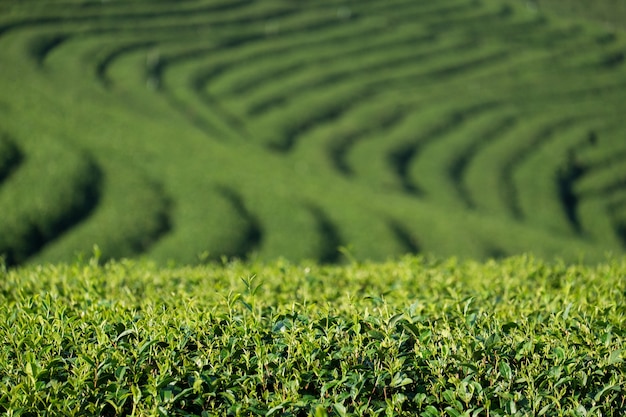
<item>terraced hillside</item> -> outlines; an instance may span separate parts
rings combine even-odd
[[[106,258],[145,254],[156,259],[190,263],[227,256],[302,259],[336,262],[343,257],[380,259],[412,251],[480,258],[532,251],[541,256],[596,260],[608,252],[623,253],[626,246],[626,33],[599,25],[544,15],[520,1],[488,0],[320,0],[301,2],[281,0],[0,1],[0,251],[11,264],[69,259],[98,245]]]

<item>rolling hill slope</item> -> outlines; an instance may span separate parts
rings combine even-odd
[[[282,0],[42,1],[23,2],[0,1],[0,209],[0,249],[9,264],[66,260],[98,244],[105,258],[143,255],[190,264],[220,257],[309,259],[335,263],[345,256],[376,260],[411,252],[431,252],[439,255],[484,258],[530,251],[540,256],[596,261],[609,252],[623,254],[626,246],[626,127],[624,123],[626,34],[618,29],[542,13],[519,2],[495,0],[387,1],[320,0],[306,3]]]

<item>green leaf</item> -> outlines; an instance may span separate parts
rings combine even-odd
[[[553,349],[553,352],[556,358],[559,363],[565,360],[566,355],[565,351],[562,347],[558,346]]]
[[[503,361],[502,360],[499,364],[499,369],[500,373],[503,377],[505,380],[509,381],[511,380],[513,375],[510,367],[508,363]]]
[[[117,381],[123,381],[125,375],[128,368],[127,366],[120,366],[118,367],[117,367],[114,373],[115,377]]]
[[[449,416],[454,417],[458,417],[462,416],[461,412],[452,407],[446,407],[445,409]]]
[[[377,340],[381,340],[385,339],[385,335],[382,332],[374,330],[370,330],[368,333],[372,338]]]
[[[470,415],[473,417],[478,417],[482,415],[483,415],[484,407],[481,407],[474,410],[472,410],[472,414]]]
[[[599,402],[600,400],[607,392],[612,391],[621,391],[621,386],[616,384],[614,385],[608,385],[604,387],[594,396],[594,400],[595,402]]]
[[[140,388],[136,385],[135,384],[131,385],[131,391],[133,398],[133,402],[134,404],[138,404],[140,401],[142,397],[142,392]]]
[[[420,336],[420,334],[419,330],[416,325],[406,320],[405,320],[401,322],[404,327],[417,339],[419,340]]]
[[[268,411],[265,415],[267,417],[271,416],[272,415],[276,412],[283,409],[284,407],[281,405],[273,407],[269,410]]]
[[[315,409],[315,417],[328,417],[328,414],[324,406],[318,405]]]
[[[125,337],[129,336],[130,335],[137,335],[137,331],[135,329],[131,328],[129,329],[127,329],[119,334],[115,339],[114,341],[117,343],[118,342]]]
[[[253,312],[253,308],[252,305],[242,299],[238,300],[251,312]]]
[[[438,411],[434,406],[430,405],[426,407],[426,409],[419,415],[422,417],[440,417],[440,415]]]
[[[611,352],[608,362],[609,365],[614,365],[614,364],[623,362],[622,354],[622,350],[618,349]]]
[[[344,405],[340,403],[337,403],[333,404],[333,407],[338,414],[339,416],[343,417],[347,416],[347,411]]]
[[[391,383],[390,384],[391,387],[396,388],[411,384],[414,381],[410,378],[406,377],[406,374],[396,373],[392,379]]]
[[[390,329],[393,328],[398,321],[399,320],[404,316],[404,313],[398,313],[391,317],[388,322],[388,326]]]
[[[147,352],[150,347],[158,343],[159,343],[159,341],[155,339],[147,341],[140,346],[136,355],[138,359],[142,359]]]

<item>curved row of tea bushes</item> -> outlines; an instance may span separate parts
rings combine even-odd
[[[13,264],[22,262],[65,231],[87,217],[95,207],[99,198],[102,174],[95,161],[86,154],[74,150],[60,143],[54,138],[43,139],[39,148],[24,153],[24,160],[2,184],[0,191],[0,210],[3,214],[0,219],[0,253],[4,254],[8,263]]]
[[[348,259],[383,259],[411,251],[484,258],[531,250],[548,257],[601,259],[604,253],[625,250],[619,128],[623,112],[623,59],[625,36],[617,30],[540,13],[524,4],[504,0],[380,1],[323,0],[300,5],[276,0],[134,2],[39,2],[34,10],[22,4],[0,4],[0,51],[8,64],[0,75],[0,87],[7,97],[0,106],[0,125],[25,157],[0,184],[0,193],[28,160],[36,137],[62,137],[86,154],[101,171],[100,194],[91,211],[19,257],[19,262],[68,259],[99,244],[104,258],[144,255],[166,262],[196,263],[228,257],[272,259],[278,257],[336,262]]]

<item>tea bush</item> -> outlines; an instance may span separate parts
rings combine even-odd
[[[9,415],[152,415],[157,416],[260,415],[343,416],[347,415],[492,416],[619,416],[626,412],[625,322],[626,306],[626,262],[618,257],[594,266],[544,262],[525,256],[483,263],[409,256],[395,261],[334,266],[290,262],[212,264],[207,266],[158,268],[153,263],[126,260],[99,265],[97,258],[72,264],[44,265],[1,271],[0,284],[0,347],[0,412]]]

